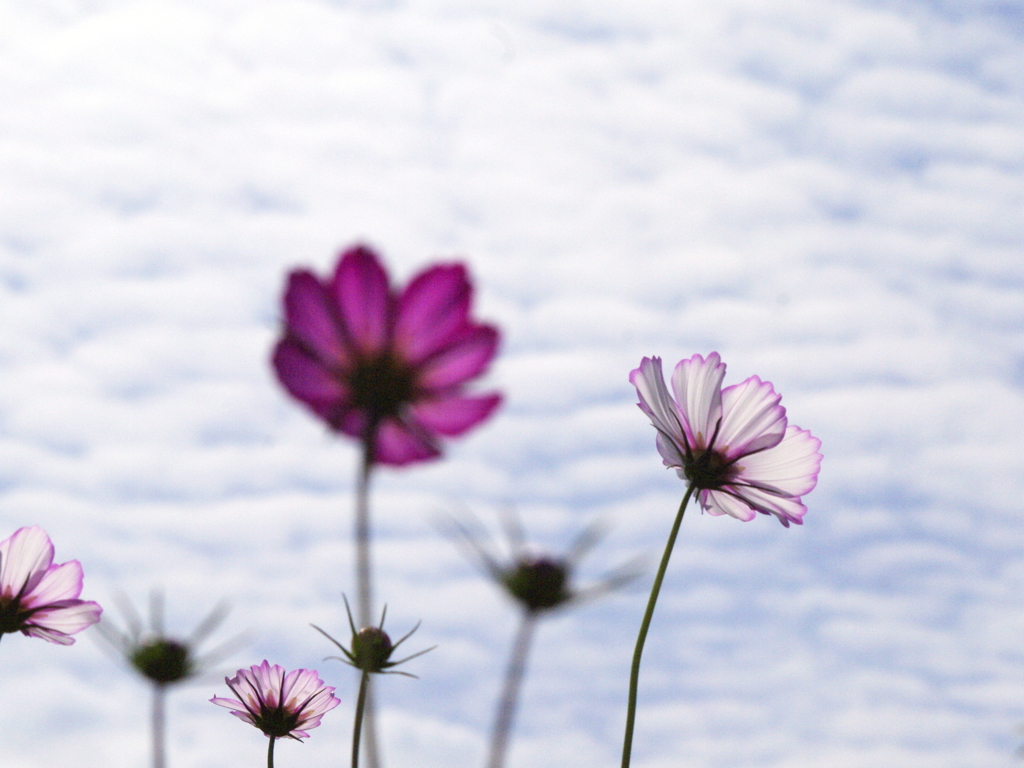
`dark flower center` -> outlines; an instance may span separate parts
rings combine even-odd
[[[0,597],[0,635],[7,633],[12,633],[21,630],[30,616],[32,612],[22,609],[19,599],[4,598]]]
[[[709,449],[700,453],[696,453],[685,461],[684,468],[685,475],[690,484],[697,489],[710,490],[721,488],[735,477],[736,472],[734,463],[714,449]]]
[[[349,372],[348,383],[351,389],[353,406],[358,409],[367,411],[373,419],[377,420],[396,415],[404,404],[414,399],[415,392],[414,373],[408,366],[387,351],[377,356],[358,361],[353,370]]]
[[[158,684],[167,684],[177,682],[188,677],[191,673],[188,647],[172,640],[158,639],[139,647],[131,656],[131,663],[143,675]]]
[[[254,716],[254,724],[266,735],[273,738],[282,738],[287,736],[296,729],[301,715],[301,711],[286,711],[283,704],[273,709],[263,705],[259,714]]]
[[[552,608],[569,599],[570,595],[566,590],[567,570],[564,565],[543,557],[538,559],[520,560],[515,568],[505,574],[504,583],[509,592],[530,611],[536,611]]]

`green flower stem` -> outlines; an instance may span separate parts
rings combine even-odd
[[[164,768],[165,764],[165,705],[166,689],[164,685],[153,683],[152,720],[153,762],[153,768]]]
[[[502,768],[513,723],[519,690],[524,674],[528,654],[537,618],[536,612],[527,610],[523,612],[523,617],[516,635],[506,673],[504,687],[497,711],[493,731],[487,768]]]
[[[653,584],[645,614],[639,632],[632,662],[628,701],[628,706],[621,768],[629,768],[630,762],[636,710],[639,675],[641,658],[647,634],[674,545],[687,505],[695,488],[690,486],[684,495],[671,530],[659,568]]]
[[[355,531],[356,553],[357,607],[358,628],[362,628],[373,625],[373,607],[372,572],[370,538],[369,489],[371,474],[374,465],[375,437],[378,425],[376,421],[371,418],[362,439],[363,453],[357,485]],[[375,723],[375,702],[371,691],[367,690],[364,721],[365,749],[369,768],[379,768],[380,762]],[[367,682],[365,687],[369,688],[371,684]]]
[[[352,768],[358,768],[359,762],[360,736],[361,737],[367,694],[369,687],[370,673],[364,669],[361,674],[361,680],[358,695],[354,722],[352,744]]]
[[[273,760],[274,746],[276,739],[272,735],[269,739],[268,755],[267,762],[268,768],[273,768],[274,763]]]
[[[372,608],[372,593],[369,510],[369,492],[370,478],[373,467],[374,441],[375,426],[371,424],[367,429],[363,441],[363,454],[357,482],[355,528],[354,533],[356,548],[357,612],[358,628],[369,626],[373,623]]]

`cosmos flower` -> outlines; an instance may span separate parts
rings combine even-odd
[[[187,638],[171,637],[164,632],[163,609],[163,595],[155,590],[150,597],[150,626],[145,630],[141,617],[127,597],[115,595],[127,624],[127,631],[121,631],[112,624],[107,614],[96,628],[134,671],[154,685],[161,686],[173,686],[190,680],[202,674],[218,661],[234,652],[240,644],[242,635],[201,655],[197,652],[198,646],[219,627],[227,615],[228,607],[226,603],[217,604]]]
[[[53,564],[54,548],[47,534],[38,526],[22,528],[0,543],[0,635],[20,631],[25,635],[37,637],[62,645],[70,645],[76,641],[70,636],[98,622],[103,609],[95,602],[79,600],[83,584],[83,571],[77,559],[58,565]]]
[[[528,615],[540,614],[604,594],[630,582],[640,574],[639,560],[630,561],[607,574],[601,581],[582,588],[572,583],[577,565],[601,539],[602,527],[595,523],[583,528],[565,555],[559,556],[538,552],[527,545],[520,522],[513,512],[505,512],[501,520],[508,542],[509,557],[504,557],[497,552],[485,527],[473,516],[461,520],[454,518],[442,521],[442,531],[465,551],[470,560],[487,576],[500,586]]]
[[[437,264],[421,272],[400,292],[395,292],[375,252],[358,244],[342,254],[333,277],[322,279],[305,269],[291,272],[284,297],[285,331],[273,354],[273,366],[283,386],[335,430],[364,441],[372,440],[374,462],[398,466],[440,456],[439,438],[460,435],[486,419],[502,400],[498,393],[472,397],[462,391],[465,384],[485,371],[496,351],[500,335],[495,327],[473,321],[469,315],[473,290],[463,264]]]
[[[324,714],[340,704],[340,700],[333,695],[335,689],[324,684],[316,671],[303,669],[287,672],[278,665],[271,666],[265,659],[260,666],[253,666],[248,670],[240,669],[234,678],[225,678],[226,683],[239,700],[216,697],[210,698],[212,703],[231,709],[233,715],[255,726],[272,739],[288,737],[297,740],[310,736],[307,731],[318,726]]]
[[[657,431],[657,446],[666,466],[675,468],[678,475],[694,488],[702,509],[712,515],[728,515],[747,522],[758,513],[775,515],[783,525],[801,524],[806,508],[800,498],[815,488],[821,460],[819,440],[806,431],[787,423],[786,412],[771,384],[753,376],[742,383],[722,388],[726,367],[715,351],[706,360],[699,354],[677,364],[671,380],[674,399],[664,381],[660,357],[646,358],[629,376],[640,398],[639,408],[648,415]]]

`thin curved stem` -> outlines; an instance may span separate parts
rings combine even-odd
[[[363,452],[357,485],[355,527],[357,597],[357,617],[359,629],[373,625],[373,605],[370,514],[369,509],[369,489],[374,460],[377,424],[371,418],[362,439]],[[362,717],[366,756],[369,768],[379,768],[380,760],[376,734],[375,701],[370,688],[372,684],[367,681],[365,712]]]
[[[376,719],[376,691],[372,675],[367,684],[366,700],[363,729],[366,759],[369,768],[380,768],[382,762],[381,749],[377,738]]]
[[[166,689],[164,685],[154,683],[153,687],[152,710],[152,736],[153,758],[153,768],[165,768],[165,703]]]
[[[272,735],[269,739],[268,755],[267,762],[268,768],[273,768],[274,765],[273,760],[274,746],[276,739]]]
[[[362,670],[361,679],[357,700],[354,722],[352,744],[352,768],[358,768],[359,762],[360,736],[361,738],[366,699],[369,686],[370,674],[367,670]]]
[[[363,453],[357,481],[355,527],[354,534],[356,549],[357,613],[358,629],[369,626],[373,623],[372,608],[372,573],[370,545],[369,496],[370,479],[373,466],[374,441],[372,428],[368,428],[363,440]]]
[[[630,762],[636,710],[640,666],[643,649],[656,604],[685,510],[694,490],[693,486],[689,486],[680,505],[670,533],[662,559],[652,587],[648,603],[639,632],[632,662],[629,690],[627,715],[621,768],[629,768]]]
[[[537,614],[531,611],[525,611],[515,638],[505,677],[505,681],[494,724],[487,768],[502,768],[513,723],[519,692],[524,674],[529,650],[536,624]]]

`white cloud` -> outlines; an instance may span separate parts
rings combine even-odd
[[[684,488],[662,464],[626,376],[645,354],[676,360],[717,348],[729,364],[728,384],[756,374],[775,383],[793,421],[822,438],[825,460],[803,529],[687,514],[645,656],[636,764],[648,768],[689,760],[712,766],[1009,766],[1023,706],[1020,437],[1024,425],[1021,244],[1022,42],[994,4],[870,3],[592,3],[328,2],[9,2],[0,36],[0,207],[0,537],[37,522],[54,537],[58,560],[81,559],[90,600],[166,587],[171,631],[187,631],[222,596],[236,605],[225,632],[253,627],[256,639],[223,670],[262,661],[319,668],[346,700],[303,745],[282,745],[279,761],[330,762],[346,751],[354,681],[308,622],[344,632],[339,593],[351,590],[350,509],[357,454],[281,393],[267,367],[285,271],[300,264],[325,272],[340,247],[359,238],[375,243],[403,281],[431,258],[468,258],[477,283],[479,314],[504,326],[504,355],[481,388],[507,391],[503,412],[432,466],[380,473],[374,484],[379,590],[395,632],[424,619],[413,642],[442,647],[414,663],[422,681],[388,680],[383,723],[389,764],[452,765],[481,760],[515,612],[430,525],[433,515],[516,506],[533,538],[558,552],[596,514],[614,525],[580,571],[585,582],[641,551],[656,557]],[[4,638],[6,766],[126,766],[146,759],[146,691],[84,637],[69,650],[17,635]],[[571,766],[618,760],[629,660],[647,581],[543,624],[531,663],[511,765],[550,762]],[[172,764],[199,767],[262,760],[262,737],[205,701],[224,686],[217,680],[172,694]]]

